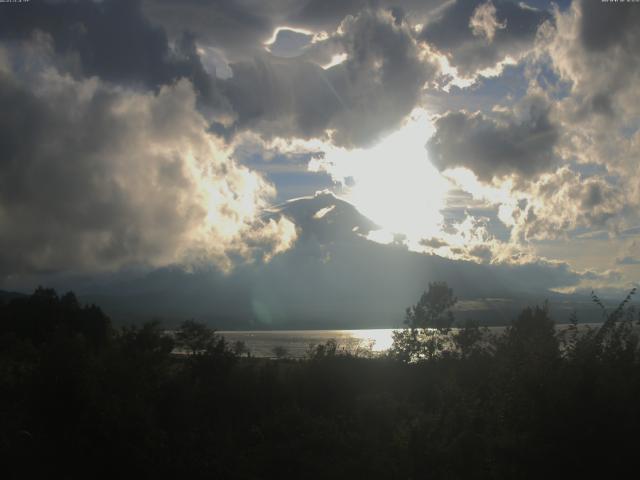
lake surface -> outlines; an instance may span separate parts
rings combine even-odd
[[[269,358],[276,358],[274,350],[278,346],[284,348],[288,357],[297,358],[303,358],[311,346],[325,343],[331,339],[335,339],[339,350],[355,353],[359,351],[369,351],[375,354],[387,351],[392,346],[392,334],[395,329],[357,329],[355,330],[294,330],[272,331],[218,331],[220,335],[224,336],[229,343],[240,341],[244,342],[254,357]],[[493,334],[501,334],[506,327],[499,327],[489,327],[489,332]],[[596,327],[600,325],[593,323],[579,324],[579,330]],[[559,330],[566,329],[568,325],[563,324],[555,326]]]
[[[335,339],[339,350],[346,350],[354,353],[359,349],[379,353],[388,350],[392,344],[392,333],[394,329],[364,329],[360,330],[298,330],[276,331],[218,331],[220,335],[224,336],[229,343],[243,341],[255,357],[271,358],[275,357],[274,348],[279,347],[285,348],[288,356],[295,358],[304,357],[310,346],[325,343],[331,339]]]

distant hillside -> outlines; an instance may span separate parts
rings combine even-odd
[[[21,293],[17,292],[13,292],[0,290],[0,304],[5,303],[15,298],[27,297],[26,296],[28,295]]]
[[[488,325],[507,325],[526,307],[548,301],[552,317],[559,323],[567,322],[575,310],[580,322],[601,322],[601,313],[587,294],[560,294],[552,289],[579,284],[583,277],[567,265],[543,261],[524,264],[492,264],[450,259],[442,256],[414,252],[400,244],[380,244],[366,238],[378,227],[351,204],[328,193],[320,193],[315,196],[295,199],[271,208],[265,215],[275,218],[285,216],[295,224],[298,237],[293,247],[267,262],[260,261],[239,263],[232,272],[222,272],[213,265],[202,265],[188,270],[175,266],[146,271],[121,272],[93,285],[82,280],[48,284],[62,291],[73,290],[83,304],[96,303],[117,324],[141,323],[156,318],[171,328],[190,317],[222,330],[341,329],[401,327],[407,307],[414,305],[431,281],[447,281],[459,300],[453,312],[460,323],[472,319]],[[623,295],[606,304],[614,308]]]

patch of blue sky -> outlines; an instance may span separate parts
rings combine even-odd
[[[522,61],[514,65],[506,65],[503,69],[500,75],[496,76],[481,77],[471,89],[475,90],[477,94],[482,94],[495,97],[502,95],[512,98],[514,101],[525,96],[527,89],[527,84],[525,74],[526,62]]]
[[[246,156],[240,155],[236,156],[242,164],[260,173],[271,183],[275,186],[277,193],[274,203],[278,204],[290,199],[305,196],[313,196],[315,192],[327,189],[333,189],[335,184],[330,175],[323,171],[317,172],[309,171],[307,166],[314,154],[310,153],[285,155],[276,155],[267,160],[260,153],[252,153]]]
[[[505,66],[501,74],[494,77],[479,77],[473,85],[463,88],[456,86],[451,86],[449,92],[439,91],[430,91],[427,95],[428,103],[432,104],[437,110],[445,111],[450,110],[460,110],[489,112],[497,105],[509,107],[526,95],[528,84],[525,75],[525,62],[520,62],[519,64]]]
[[[508,108],[512,106],[527,95],[531,80],[544,90],[554,100],[561,100],[569,96],[571,92],[571,83],[560,78],[547,58],[533,63],[530,56],[513,65],[506,65],[498,76],[479,76],[473,84],[467,87],[450,86],[449,92],[431,90],[427,95],[427,99],[434,109],[442,111],[454,110],[481,111],[488,114],[496,105]]]

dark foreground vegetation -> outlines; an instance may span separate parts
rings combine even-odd
[[[626,299],[614,312],[606,313],[603,327],[579,334],[575,324],[558,334],[544,306],[525,310],[500,337],[491,337],[472,323],[457,332],[447,332],[453,319],[448,310],[456,302],[446,285],[435,283],[407,313],[407,329],[397,334],[393,350],[385,357],[367,358],[339,352],[334,342],[314,347],[306,360],[262,360],[243,356],[241,345],[231,346],[204,326],[186,321],[174,337],[166,337],[157,323],[115,330],[98,307],[82,307],[71,293],[59,298],[53,290],[39,289],[31,296],[0,306],[0,476],[9,479],[35,478],[336,479],[396,478],[400,479],[547,478],[616,478],[636,467],[640,436],[640,352],[634,326],[638,319]],[[176,346],[189,355],[176,355]],[[431,328],[450,334],[437,336]]]

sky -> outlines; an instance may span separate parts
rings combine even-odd
[[[0,3],[0,290],[29,291],[40,285],[73,290],[123,318],[196,317],[226,328],[340,326],[348,328],[397,325],[430,281],[447,281],[459,296],[458,310],[508,315],[496,306],[550,298],[558,305],[576,305],[591,291],[620,298],[638,282],[640,271],[640,94],[640,3],[579,0],[554,2],[497,0],[33,0],[21,3]]]

